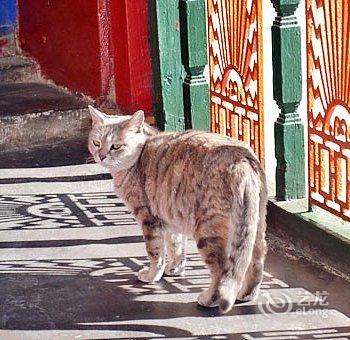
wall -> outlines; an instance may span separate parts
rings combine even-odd
[[[0,0],[0,57],[4,57],[13,55],[16,51],[15,39],[15,35],[17,19],[17,0]]]
[[[121,113],[129,113],[141,108],[148,114],[153,112],[152,77],[152,69],[148,38],[148,12],[147,1],[141,0],[41,0],[19,0],[19,35],[20,45],[23,51],[37,60],[45,77],[52,80],[58,85],[66,87],[70,90],[80,92],[90,96],[101,104],[106,103],[110,100],[115,101]],[[115,81],[115,95],[113,89],[113,76]]]
[[[19,35],[20,45],[24,52],[35,58],[38,62],[45,77],[52,80],[57,84],[68,88],[73,91],[81,92],[95,99],[103,95],[101,81],[101,67],[98,14],[98,7],[97,0],[24,0],[18,0],[19,10]]]
[[[16,0],[1,0],[0,3],[0,35],[2,35],[10,33],[14,30],[16,22],[17,10],[16,6],[17,4]]]
[[[114,48],[114,55],[113,53],[115,75],[116,97],[116,101],[122,112],[131,113],[139,109],[143,110],[148,114],[153,112],[153,92],[152,69],[149,42],[148,15],[149,17],[148,1],[142,0],[110,0],[111,26],[111,31]]]

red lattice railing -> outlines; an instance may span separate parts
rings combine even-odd
[[[308,111],[309,133],[309,193],[310,203],[321,207],[341,217],[346,220],[350,221],[350,41],[350,8],[347,0],[306,0],[307,30],[308,80]]]
[[[229,135],[235,139],[244,141],[249,144],[262,161],[264,160],[264,152],[262,87],[263,83],[262,74],[262,64],[261,11],[259,0],[239,0],[235,1],[229,0],[207,0],[208,8],[208,29],[210,76],[210,94],[211,128],[213,132]]]

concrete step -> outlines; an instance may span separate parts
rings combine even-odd
[[[93,163],[89,158],[90,154],[88,150],[87,138],[72,137],[74,138],[67,138],[37,146],[31,147],[23,147],[19,150],[12,150],[0,152],[1,176],[3,175],[5,169],[15,169],[26,168],[24,169],[33,168],[60,167],[82,164]],[[100,174],[104,169],[100,166]],[[61,176],[68,176],[66,173]],[[1,178],[0,179],[0,185],[1,183]],[[32,177],[27,174],[27,176]]]
[[[0,83],[28,82],[35,82],[39,80],[39,70],[36,64],[31,60],[27,58],[21,56],[15,55],[13,56],[9,56],[0,58]]]
[[[7,151],[14,150],[25,147],[26,148],[38,145],[44,145],[50,142],[73,137],[87,138],[90,125],[90,120],[87,107],[88,103],[86,100],[77,97],[63,91],[55,86],[38,83],[14,83],[12,84],[0,84],[0,151]]]

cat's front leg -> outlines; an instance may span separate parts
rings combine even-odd
[[[152,282],[159,281],[164,273],[165,265],[165,246],[163,229],[162,225],[160,221],[153,217],[149,217],[142,220],[142,227],[146,248],[149,258],[150,262],[150,266],[142,269],[138,272],[138,279],[143,282]]]

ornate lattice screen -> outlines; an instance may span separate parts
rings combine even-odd
[[[261,5],[260,0],[207,0],[208,20],[210,79],[210,96],[211,128],[213,132],[229,135],[236,139],[248,142],[263,162],[264,156],[262,89],[262,68]]]
[[[350,6],[348,0],[306,0],[307,28],[308,83],[308,110],[309,132],[309,194],[311,204],[319,206],[350,221],[350,23],[349,12]]]

